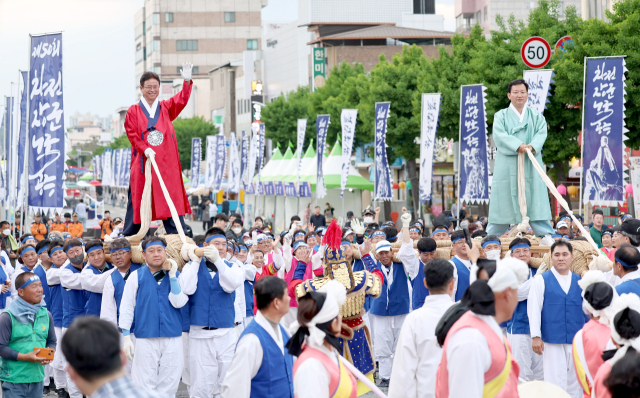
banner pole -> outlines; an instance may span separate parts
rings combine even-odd
[[[27,93],[26,97],[27,99],[26,103],[25,128],[25,133],[24,160],[23,171],[24,175],[23,186],[24,199],[23,197],[24,219],[24,225],[26,225],[28,217],[28,193],[29,189],[28,180],[28,166],[29,152],[28,148],[30,147],[29,122],[29,95],[30,83],[29,85],[30,77],[30,67],[28,72],[27,70],[27,79],[25,82],[25,89]]]
[[[587,65],[588,57],[584,57],[583,76],[583,100],[581,106],[582,116],[580,148],[581,153],[580,162],[582,166],[582,171],[580,174],[579,204],[579,214],[583,211],[582,207],[583,205],[582,201],[583,197],[583,176],[585,171],[584,158],[584,138],[585,134],[584,127],[585,103],[586,99],[586,77]],[[586,210],[584,213],[586,214]]]
[[[461,141],[462,119],[462,112],[463,94],[463,90],[461,85],[460,92],[460,99],[459,122],[459,137],[458,162],[457,185],[457,195],[456,202],[457,206],[456,206],[458,214],[452,214],[457,221],[457,226],[459,226],[460,222],[459,218],[461,202],[460,195],[461,190],[460,187],[461,165]]]

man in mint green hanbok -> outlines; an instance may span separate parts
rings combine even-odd
[[[518,153],[525,153],[525,176],[527,215],[530,219],[530,224],[536,236],[552,235],[554,231],[549,221],[552,217],[547,187],[534,168],[526,153],[526,148],[530,149],[539,164],[542,165],[541,151],[547,136],[547,124],[543,115],[536,110],[525,106],[528,98],[528,84],[521,78],[510,83],[508,96],[511,101],[509,108],[498,111],[494,116],[493,139],[497,148],[491,191],[487,232],[490,235],[501,235],[508,229],[510,224],[518,224],[522,222],[518,198]]]

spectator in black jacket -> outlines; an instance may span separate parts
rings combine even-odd
[[[313,228],[321,227],[325,227],[326,225],[326,220],[324,215],[320,214],[321,210],[320,206],[316,206],[315,209],[315,214],[310,217],[310,223],[315,227]]]

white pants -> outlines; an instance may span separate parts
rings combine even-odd
[[[191,337],[189,342],[190,348],[190,373],[191,383],[190,398],[201,398],[220,397],[220,386],[231,364],[238,338],[235,328],[229,328],[226,333],[210,338],[195,338]]]
[[[373,327],[371,322],[370,313],[371,312],[365,312],[362,316],[362,318],[365,324],[368,328],[371,338],[373,339]],[[373,341],[371,342],[373,346]]]
[[[280,322],[284,327],[284,328],[288,330],[289,326],[295,321],[297,321],[297,307],[290,307],[288,313],[284,315]]]
[[[71,378],[66,370],[65,371],[66,383],[66,387],[67,391],[69,394],[70,398],[82,398],[83,396],[82,392],[79,390]],[[63,337],[66,332],[67,328],[62,328],[62,334],[61,338]],[[67,362],[63,355],[64,365],[65,368],[67,366]],[[55,355],[54,358],[55,360]]]
[[[374,329],[373,340],[375,358],[379,366],[379,378],[389,380],[391,375],[393,356],[401,329],[407,314],[394,316],[379,316],[370,314],[370,319]]]
[[[127,377],[131,377],[132,360],[127,359],[127,363],[125,367],[125,374]],[[124,346],[124,342],[122,332],[120,332],[120,347],[123,348]],[[136,339],[133,333],[129,335],[131,339],[131,340],[134,345],[134,349],[135,351],[135,347]],[[131,356],[135,357],[135,353]]]
[[[183,345],[181,337],[159,337],[157,338],[137,338],[135,346],[135,355],[133,360],[131,376],[134,384],[156,392],[162,394],[174,396],[178,390],[180,379],[183,369]]]
[[[520,334],[506,334],[511,345],[513,358],[516,360],[520,368],[519,383],[535,380],[544,380],[543,365],[543,356],[535,353],[532,348],[532,339],[530,335]]]
[[[549,382],[558,386],[568,393],[573,398],[579,398],[583,396],[583,392],[576,375],[572,355],[572,344],[556,344],[544,343],[543,359],[544,375],[544,381]]]
[[[47,387],[50,385],[50,378],[53,377],[53,369],[51,364],[47,364],[49,365],[45,365],[44,369],[45,373],[44,378],[44,386]]]
[[[190,370],[189,355],[190,351],[189,350],[189,332],[182,332],[183,356],[183,362],[184,364],[182,374],[182,381],[186,386],[189,391],[191,383],[190,380]]]
[[[55,384],[57,389],[62,389],[66,388],[66,373],[65,371],[66,361],[63,354],[61,349],[58,348],[61,346],[61,341],[63,334],[63,327],[54,327],[54,329],[58,345],[54,354],[54,359],[51,364],[53,371],[53,375]]]

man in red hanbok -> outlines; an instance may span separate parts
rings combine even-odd
[[[128,110],[125,121],[125,129],[133,150],[131,158],[131,176],[127,209],[123,234],[127,236],[135,235],[139,231],[141,222],[141,201],[145,183],[145,165],[148,157],[157,159],[158,169],[179,216],[184,230],[186,227],[182,216],[191,212],[182,178],[178,148],[172,121],[176,119],[188,102],[193,84],[191,80],[192,64],[184,63],[181,73],[184,81],[181,91],[168,100],[159,101],[160,79],[158,75],[152,72],[144,72],[140,79],[140,87],[143,97],[138,104],[132,105]],[[167,234],[177,234],[176,226],[171,217],[170,208],[163,194],[158,176],[152,168],[152,220],[162,220]]]

